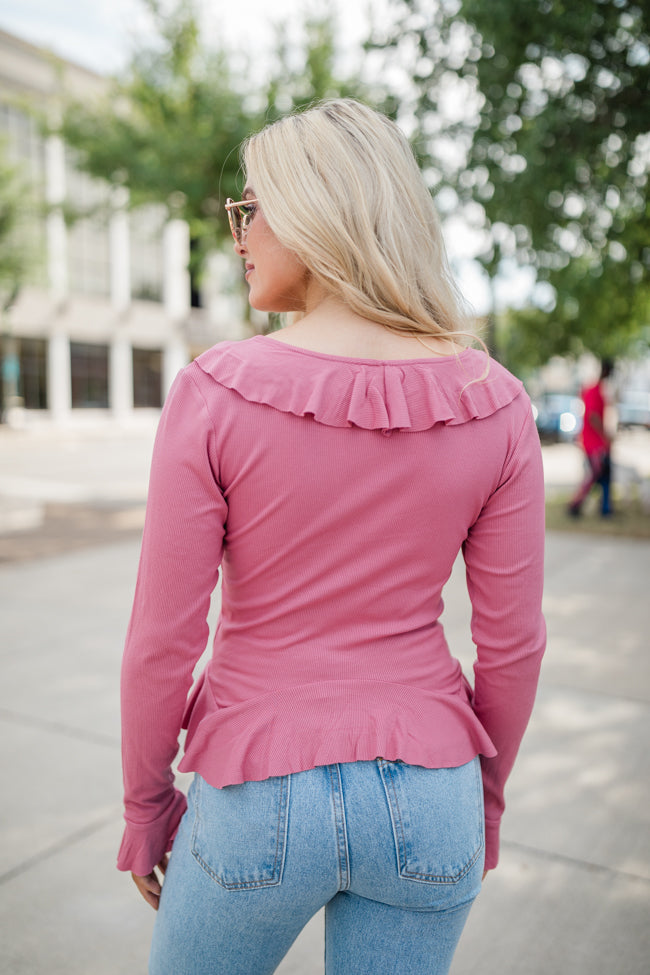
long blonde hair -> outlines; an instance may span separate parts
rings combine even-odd
[[[396,125],[386,117],[352,98],[327,101],[271,124],[249,139],[241,149],[244,168],[270,227],[283,245],[296,253],[321,285],[344,301],[356,313],[400,333],[435,336],[468,335],[468,322],[461,298],[450,272],[437,212],[407,139]]]

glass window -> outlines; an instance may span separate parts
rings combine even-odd
[[[110,189],[107,183],[93,178],[75,168],[75,154],[66,148],[66,196],[72,219],[68,225],[68,257],[70,290],[77,293],[104,296],[110,295],[110,260],[109,237],[107,218]]]
[[[71,391],[73,408],[106,408],[109,404],[109,349],[106,345],[71,342]]]
[[[108,297],[110,290],[109,249],[108,231],[104,221],[97,218],[83,218],[74,221],[69,228],[68,244],[70,288],[72,292]]]
[[[158,350],[139,349],[133,348],[133,399],[135,407],[147,407],[160,408],[162,404],[162,352]]]
[[[36,184],[43,184],[45,176],[45,155],[44,140],[35,119],[15,106],[5,102],[0,105],[0,131],[6,141],[8,153],[12,162],[19,162],[24,166],[23,173],[30,181]]]
[[[21,203],[18,222],[15,231],[15,242],[24,253],[27,260],[26,279],[29,283],[41,286],[46,285],[46,241],[43,211],[45,168],[45,144],[35,120],[13,105],[2,103],[0,107],[0,153],[16,170],[16,191],[20,193]]]
[[[20,375],[20,363],[16,341],[5,337],[0,342],[0,411],[15,404],[15,399],[18,395]]]
[[[163,289],[163,231],[167,213],[166,208],[160,205],[147,205],[130,212],[130,231],[131,287],[133,300],[162,301]]]
[[[20,360],[19,393],[26,409],[47,409],[47,342],[43,339],[28,339],[24,338],[20,340],[19,362]]]

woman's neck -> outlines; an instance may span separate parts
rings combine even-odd
[[[399,334],[376,322],[370,321],[358,315],[336,297],[326,296],[310,304],[304,317],[273,334],[274,339],[311,351],[354,358],[381,359],[410,359],[456,355],[463,348],[448,338],[422,335],[421,339],[413,335]]]

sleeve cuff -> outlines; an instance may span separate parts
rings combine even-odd
[[[117,866],[118,870],[132,872],[139,876],[146,876],[159,864],[165,854],[170,851],[182,817],[187,807],[187,800],[183,793],[176,790],[174,800],[161,817],[149,824],[135,824],[126,819],[126,824],[118,856]]]
[[[497,866],[499,858],[500,836],[500,820],[492,821],[486,820],[485,827],[485,870],[492,870]]]

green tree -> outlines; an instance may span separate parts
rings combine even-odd
[[[4,419],[6,409],[16,402],[19,390],[19,379],[20,371],[18,342],[12,334],[10,325],[5,316],[18,297],[22,285],[32,264],[31,254],[25,240],[24,219],[29,191],[15,166],[9,160],[4,147],[0,143],[0,422]]]
[[[118,79],[102,104],[72,103],[64,113],[60,134],[76,150],[79,167],[94,176],[128,187],[132,207],[149,202],[165,203],[173,215],[184,219],[189,223],[192,247],[190,270],[193,282],[199,282],[207,253],[231,238],[222,200],[240,185],[239,144],[252,132],[278,116],[327,95],[358,93],[357,82],[338,82],[335,71],[335,27],[329,16],[305,18],[302,45],[290,47],[286,33],[279,24],[274,62],[267,82],[256,91],[246,87],[247,71],[237,71],[237,82],[226,51],[207,48],[200,35],[197,11],[192,0],[180,0],[170,12],[159,0],[143,0],[151,13],[156,29],[149,44],[135,54],[124,79]]]
[[[298,50],[289,43],[286,22],[276,24],[276,44],[266,96],[265,117],[269,122],[289,112],[304,109],[316,101],[333,97],[353,97],[369,99],[369,92],[357,73],[346,78],[342,77],[337,68],[336,19],[329,14],[318,16],[307,14],[302,24],[302,40]]]
[[[397,14],[393,32],[375,41],[386,45],[393,58],[409,47],[416,55],[411,92],[420,151],[428,165],[434,192],[450,186],[452,205],[481,207],[488,232],[479,259],[492,277],[504,259],[534,267],[538,280],[550,286],[542,310],[510,311],[507,332],[528,330],[530,341],[522,340],[532,356],[537,347],[540,362],[551,353],[577,352],[586,347],[597,353],[620,353],[641,333],[650,316],[650,255],[646,193],[650,160],[650,44],[646,6],[636,0],[596,0],[587,4],[531,0],[440,0],[432,16],[428,0],[393,0]],[[454,87],[463,94],[463,111],[450,120],[449,97]],[[537,341],[543,321],[548,325],[543,342]],[[457,152],[448,153],[451,138]]]
[[[242,91],[234,83],[224,51],[208,51],[201,43],[196,13],[190,2],[182,2],[170,12],[164,10],[159,0],[144,0],[152,15],[157,30],[149,45],[136,53],[124,78],[115,82],[107,98],[97,105],[78,102],[66,106],[60,132],[67,143],[76,150],[78,166],[89,174],[128,187],[132,207],[151,202],[167,204],[171,215],[185,219],[189,223],[192,246],[190,271],[194,280],[198,280],[207,252],[219,242],[230,238],[227,221],[220,199],[223,186],[228,193],[236,184],[239,167],[237,146],[250,132],[253,121]]]
[[[20,233],[21,215],[24,209],[26,189],[19,177],[16,167],[10,162],[2,145],[0,145],[0,318],[5,314],[16,300],[29,267],[29,254]]]

